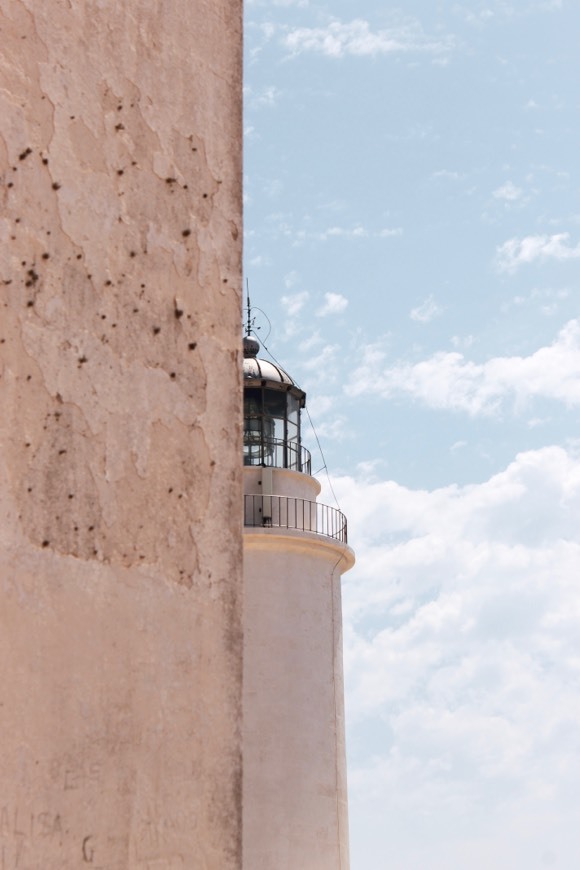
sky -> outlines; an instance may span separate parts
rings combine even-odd
[[[309,411],[325,455],[318,453],[314,433],[305,433],[326,502],[345,511],[358,564],[343,579],[351,870],[576,870],[580,865],[580,298],[579,68],[580,4],[573,0],[408,0],[401,5],[365,0],[245,0],[245,266],[258,336],[307,393]]]

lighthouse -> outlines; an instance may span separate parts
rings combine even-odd
[[[348,544],[346,519],[340,511],[317,502],[321,484],[311,475],[311,456],[302,444],[302,415],[307,395],[279,365],[258,357],[260,344],[248,333],[244,340],[243,382],[244,386],[244,591],[243,750],[243,866],[249,870],[349,870],[342,646],[341,575],[354,565],[354,555]]]

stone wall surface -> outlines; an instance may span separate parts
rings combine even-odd
[[[241,707],[241,500],[239,347],[241,243],[241,0],[123,0],[0,0],[0,790],[0,867],[4,870],[75,870],[86,865],[103,870],[214,870],[241,867],[240,721]]]

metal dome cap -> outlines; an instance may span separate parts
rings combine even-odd
[[[301,400],[301,407],[305,405],[305,394],[287,372],[274,362],[256,357],[260,347],[259,342],[254,338],[247,336],[243,339],[244,358],[243,363],[243,378],[245,387],[254,386],[267,386],[273,389],[287,390]]]

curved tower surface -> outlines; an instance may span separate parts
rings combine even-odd
[[[342,649],[341,575],[354,564],[354,554],[348,545],[346,519],[341,512],[316,502],[321,486],[311,475],[310,455],[301,442],[301,412],[305,405],[305,394],[281,367],[257,357],[260,344],[250,336],[244,339],[244,626],[243,843],[244,865],[249,870],[349,870]]]

